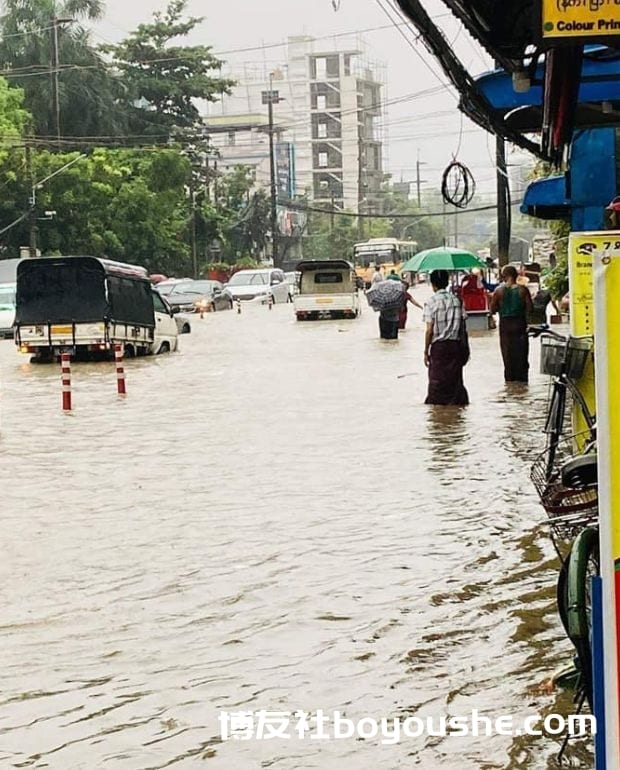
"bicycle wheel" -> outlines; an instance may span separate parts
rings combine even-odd
[[[568,561],[566,560],[562,562],[558,575],[556,590],[556,597],[558,613],[564,629],[567,636],[569,636],[568,617],[568,604],[567,583]]]
[[[599,575],[599,541],[598,530],[594,528],[586,528],[579,533],[572,545],[568,561],[566,589],[567,595],[567,611],[568,635],[576,649],[579,658],[583,684],[588,702],[592,707],[592,693],[591,610],[592,606],[591,595],[591,577]]]

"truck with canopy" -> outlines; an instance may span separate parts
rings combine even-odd
[[[176,325],[169,308],[164,306],[165,313],[156,313],[152,288],[146,270],[142,267],[89,256],[64,256],[27,259],[19,263],[17,270],[15,340],[21,352],[34,354],[35,359],[52,360],[64,352],[70,352],[75,358],[106,357],[112,353],[115,344],[122,343],[128,355],[142,355],[176,348]],[[161,324],[164,335],[170,330],[170,340],[162,345],[158,344],[156,329]],[[168,320],[156,318],[156,315],[168,316]]]

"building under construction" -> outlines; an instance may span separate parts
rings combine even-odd
[[[248,164],[256,167],[258,184],[269,187],[270,177],[268,110],[264,100],[267,92],[275,93],[272,129],[276,138],[276,171],[279,203],[303,194],[315,202],[355,212],[372,210],[379,205],[379,194],[384,176],[383,110],[386,68],[370,61],[364,43],[359,37],[335,39],[331,46],[307,36],[289,38],[284,61],[247,64],[226,73],[238,82],[230,96],[224,96],[219,104],[209,104],[205,122],[220,156],[220,165]]]

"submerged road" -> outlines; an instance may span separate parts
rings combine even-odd
[[[504,385],[496,332],[475,337],[465,377],[472,404],[465,410],[424,407],[425,383],[421,312],[410,309],[410,327],[398,344],[379,343],[375,315],[368,307],[357,321],[294,323],[291,306],[244,307],[242,315],[226,311],[195,320],[193,334],[182,337],[180,354],[127,362],[127,400],[117,400],[113,364],[74,365],[74,413],[61,414],[59,367],[29,365],[10,342],[0,343],[0,660],[0,767],[64,770],[142,770],[162,768],[229,770],[391,770],[418,767],[428,770],[544,770],[559,747],[550,737],[420,737],[384,747],[377,739],[220,741],[218,711],[342,711],[348,718],[467,715],[474,709],[493,716],[572,711],[569,694],[547,693],[541,685],[572,657],[554,608],[556,564],[527,471],[542,442],[540,430],[548,383],[535,372],[529,389]],[[588,751],[578,745],[572,750],[575,767],[591,767]],[[537,343],[531,362],[537,372]]]

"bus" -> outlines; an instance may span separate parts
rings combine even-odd
[[[387,273],[392,269],[398,270],[399,266],[418,252],[418,244],[414,241],[401,241],[395,238],[374,238],[362,243],[355,244],[353,248],[353,261],[356,269],[356,273],[364,282],[367,289],[370,285],[370,280],[375,266],[382,266]]]

